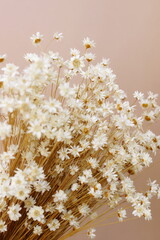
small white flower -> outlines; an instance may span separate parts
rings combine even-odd
[[[57,152],[59,157],[63,162],[65,159],[69,159],[69,155],[68,157],[69,152],[67,148],[63,148],[63,147],[58,151]]]
[[[59,213],[62,213],[66,211],[64,204],[61,202],[59,203],[57,203],[55,209],[58,210]]]
[[[30,208],[27,214],[29,219],[31,218],[35,221],[38,220],[36,221],[43,222],[44,218],[44,211],[42,207],[40,206],[34,206]]]
[[[109,65],[110,59],[107,59],[103,58],[101,64],[106,67],[107,66]]]
[[[70,169],[70,174],[73,175],[77,172],[78,172],[79,169],[77,165],[72,165],[68,168]]]
[[[124,218],[128,217],[126,215],[126,210],[124,209],[119,209],[118,212],[117,211],[119,221],[121,222],[125,219]]]
[[[26,54],[25,54],[24,58],[26,61],[33,62],[38,60],[39,58],[37,54],[33,53],[28,53]]]
[[[43,35],[41,34],[39,33],[41,32],[37,32],[37,33],[32,35],[30,39],[31,39],[33,44],[35,44],[35,45],[40,43],[43,39]]]
[[[82,175],[78,177],[78,179],[81,184],[86,183],[88,183],[88,178],[84,175]]]
[[[2,233],[7,231],[7,226],[3,220],[0,220],[0,232]]]
[[[70,49],[70,54],[73,56],[79,56],[80,55],[80,51],[74,48],[75,49]]]
[[[96,152],[98,149],[103,149],[104,146],[107,142],[107,137],[105,133],[102,133],[98,135],[95,135],[92,141],[93,148],[94,148]]]
[[[90,214],[91,209],[89,207],[86,203],[82,203],[84,204],[78,206],[78,211],[83,215],[81,216],[86,216]]]
[[[31,189],[30,189],[24,185],[25,186],[21,185],[23,186],[17,186],[13,187],[13,188],[10,193],[12,193],[12,195],[16,197],[18,199],[24,201],[29,195],[31,191]]]
[[[25,208],[28,210],[35,205],[36,202],[33,197],[27,197],[29,198],[25,199],[24,204],[25,204]]]
[[[139,204],[138,203],[135,207],[134,205],[134,211],[132,213],[134,216],[141,217],[144,215],[146,209],[143,205]]]
[[[144,94],[140,92],[136,91],[135,91],[133,95],[133,97],[139,100],[143,100]]]
[[[69,149],[69,153],[75,157],[79,157],[80,155],[81,150],[82,152],[82,148],[78,146],[73,146]]]
[[[72,226],[76,228],[77,229],[80,227],[79,224],[78,220],[76,219],[78,218],[72,217],[69,221],[70,226]]]
[[[21,208],[19,204],[14,204],[16,205],[13,204],[7,208],[9,209],[7,212],[9,216],[10,220],[15,221],[19,220],[19,219],[21,216],[22,215],[18,212],[22,209]]]
[[[72,183],[71,190],[73,191],[77,191],[79,187],[80,187],[78,183],[74,183],[73,185]]]
[[[86,53],[84,56],[85,60],[87,60],[89,62],[93,61],[95,58],[95,54],[91,53]]]
[[[62,168],[61,165],[56,165],[55,167],[55,171],[59,174],[63,172],[64,170],[63,166]]]
[[[73,56],[70,61],[69,64],[69,68],[72,69],[78,70],[82,69],[85,65],[84,64],[84,60],[83,62],[84,58],[82,55],[82,57],[78,56]]]
[[[86,49],[93,47],[95,47],[95,43],[92,39],[91,41],[88,37],[83,40],[83,45],[84,45]]]
[[[58,41],[61,41],[63,37],[63,34],[61,33],[56,32],[55,34],[54,32],[53,39],[54,39]]]
[[[102,198],[102,194],[103,194],[101,185],[102,184],[98,183],[93,187],[90,187],[90,189],[88,193],[89,195],[90,193],[93,197],[98,198]]]
[[[60,227],[60,221],[59,223],[58,219],[54,219],[50,221],[47,225],[50,230],[50,231],[54,231]]]
[[[44,180],[42,181],[37,181],[34,183],[33,184],[35,191],[38,192],[44,193],[45,191],[49,191],[50,190],[50,186],[48,182]]]
[[[145,220],[150,221],[148,220],[152,220],[152,218],[151,209],[147,208],[146,210],[145,208],[144,214]]]
[[[44,132],[45,132],[43,124],[42,125],[41,121],[37,120],[35,120],[30,122],[30,126],[28,128],[28,133],[32,133],[32,135],[38,138],[39,140]]]
[[[6,54],[2,54],[1,56],[0,54],[0,63],[4,62],[6,59],[7,55]]]
[[[66,202],[68,197],[67,198],[67,194],[62,190],[58,190],[60,191],[56,191],[56,192],[53,196],[55,204],[57,202]]]
[[[156,195],[158,191],[159,187],[159,186],[156,182],[156,180],[152,181],[149,179],[148,184],[149,188],[150,187],[149,191],[150,191],[152,195]]]
[[[38,225],[34,227],[33,232],[35,235],[41,235],[42,231],[42,230],[41,226],[38,226]]]
[[[91,166],[94,170],[95,169],[99,166],[97,159],[93,158],[89,158],[87,161]]]
[[[96,229],[92,228],[90,228],[87,233],[88,236],[92,239],[96,237],[96,233],[95,235]]]

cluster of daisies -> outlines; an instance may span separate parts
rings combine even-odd
[[[36,239],[64,239],[84,229],[88,229],[87,235],[91,238],[95,238],[94,222],[100,217],[98,210],[100,206],[105,206],[106,210],[111,209],[117,209],[115,216],[122,222],[127,216],[126,207],[121,207],[123,202],[132,208],[132,214],[136,217],[143,217],[147,220],[151,219],[150,199],[154,196],[160,197],[160,185],[155,181],[149,181],[147,190],[143,192],[137,192],[132,177],[152,163],[152,159],[160,145],[160,136],[143,127],[146,122],[152,123],[160,117],[160,108],[157,103],[158,95],[150,92],[145,97],[143,93],[136,91],[132,96],[136,99],[131,106],[125,93],[115,82],[116,77],[109,65],[109,59],[104,59],[99,63],[94,63],[95,55],[89,51],[95,47],[95,42],[86,37],[83,41],[83,56],[78,49],[70,49],[70,59],[66,60],[57,52],[51,51],[39,54],[29,53],[24,56],[29,65],[21,72],[16,65],[8,63],[1,68],[0,81],[0,150],[0,233],[1,239]],[[42,35],[38,32],[30,38],[34,45],[40,45],[43,39]],[[54,33],[53,41],[60,41],[64,36],[60,33]],[[0,63],[4,62],[6,55],[0,55]],[[141,107],[141,112],[137,114],[137,104]]]

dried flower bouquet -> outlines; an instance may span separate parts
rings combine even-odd
[[[0,81],[0,119],[0,139],[1,143],[0,162],[0,240],[34,240],[38,239],[47,240],[63,240],[83,230],[87,230],[87,235],[91,238],[95,237],[95,226],[106,218],[117,217],[120,222],[127,218],[127,209],[131,207],[134,217],[144,217],[147,221],[151,219],[150,199],[154,196],[160,197],[160,188],[156,181],[149,181],[147,191],[143,192],[137,192],[132,177],[151,165],[153,156],[160,147],[160,136],[143,127],[145,122],[154,122],[160,117],[160,108],[157,103],[158,95],[149,92],[146,98],[143,93],[136,91],[133,95],[136,101],[132,105],[128,102],[126,94],[115,82],[116,77],[109,66],[109,62],[106,58],[97,64],[92,63],[95,57],[93,53],[88,52],[91,48],[95,47],[95,43],[88,38],[83,41],[85,52],[82,56],[78,49],[70,49],[70,58],[66,61],[57,53],[52,52],[36,54],[26,54],[25,58],[30,64],[20,73],[16,65],[7,63],[1,70]],[[40,45],[43,37],[39,32],[30,38],[35,45]],[[55,33],[53,39],[58,42],[63,37],[61,33]],[[136,104],[142,108],[141,115],[136,113]],[[0,62],[5,61],[5,55],[0,55]],[[104,205],[102,214],[98,209]],[[78,83],[74,84],[74,78],[78,78]]]

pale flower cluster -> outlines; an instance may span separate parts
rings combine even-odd
[[[135,102],[130,104],[124,91],[120,89],[115,81],[116,77],[109,65],[109,59],[104,59],[99,63],[94,63],[95,55],[87,51],[95,47],[95,42],[86,37],[83,41],[83,55],[78,49],[71,49],[69,59],[65,61],[59,53],[51,51],[39,54],[29,53],[25,55],[25,60],[29,63],[21,73],[16,65],[8,63],[1,69],[0,82],[0,110],[1,114],[0,131],[1,150],[0,155],[0,235],[8,239],[11,235],[11,226],[13,239],[22,239],[22,235],[29,239],[33,235],[43,237],[40,239],[59,239],[63,237],[73,235],[74,231],[79,231],[83,225],[83,221],[89,218],[96,221],[99,216],[96,212],[97,206],[106,206],[110,209],[118,208],[115,215],[121,221],[127,218],[127,210],[118,206],[123,202],[132,207],[132,214],[137,217],[144,217],[147,221],[152,218],[150,205],[152,196],[160,197],[160,185],[155,181],[149,180],[147,189],[144,193],[136,191],[132,176],[153,164],[153,156],[160,147],[160,137],[143,125],[157,121],[160,116],[160,108],[157,102],[158,95],[151,92],[146,96],[142,93],[137,91],[133,94]],[[31,37],[33,44],[40,45],[44,37],[38,32]],[[88,235],[91,239],[95,237],[95,229],[88,223]],[[64,36],[60,33],[53,34],[53,40],[60,41]],[[6,55],[0,55],[0,62],[5,61]],[[137,113],[137,103],[141,109],[141,113]]]

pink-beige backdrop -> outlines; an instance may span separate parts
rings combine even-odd
[[[73,47],[82,49],[82,39],[87,36],[95,40],[96,44],[95,52],[98,60],[104,57],[111,58],[111,66],[117,76],[117,81],[121,88],[125,90],[132,101],[132,91],[138,90],[146,92],[150,90],[160,94],[160,0],[78,0],[0,0],[0,54],[8,53],[8,61],[24,67],[25,63],[22,58],[26,52],[33,52],[35,51],[29,39],[32,34],[39,31],[46,37],[45,41],[43,45],[45,47],[54,32],[58,31],[64,33],[64,39],[62,43],[51,44],[50,48],[56,51],[60,50],[66,58],[69,52],[69,48]],[[155,199],[152,204],[153,218],[152,222],[146,222],[142,219],[127,222],[98,228],[97,231],[97,239],[102,240],[160,240],[160,201]],[[160,176],[159,171],[160,167],[160,163],[156,162],[151,168],[146,170],[143,175],[137,178],[137,182],[139,181],[138,188],[142,189],[149,176],[153,179],[156,178],[160,181]],[[71,239],[78,240],[86,239],[85,234],[79,234]],[[157,124],[153,129],[158,133],[160,132]]]

